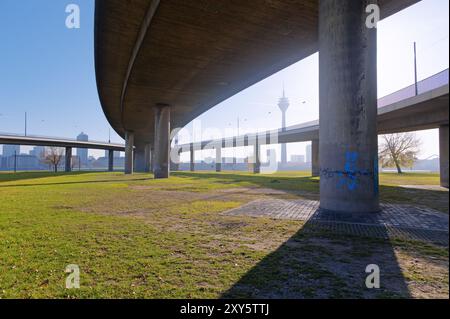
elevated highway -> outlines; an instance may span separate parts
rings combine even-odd
[[[251,85],[319,50],[320,132],[319,130],[320,168],[336,173],[320,180],[321,208],[340,211],[371,212],[379,210],[377,151],[377,130],[376,27],[366,22],[379,14],[382,19],[418,2],[414,0],[320,0],[180,1],[137,0],[132,2],[117,0],[97,0],[95,11],[95,66],[98,91],[102,107],[111,125],[126,142],[125,173],[133,173],[133,149],[136,149],[136,170],[147,170],[152,152],[154,178],[165,178],[169,176],[170,128],[183,126],[210,108]],[[347,167],[358,167],[354,171]]]
[[[82,148],[106,150],[109,151],[108,156],[108,170],[112,172],[113,168],[114,151],[125,151],[125,146],[120,144],[94,141],[82,141],[53,137],[31,136],[27,136],[4,133],[0,133],[0,144],[25,145],[37,146],[58,147],[65,148],[65,170],[70,172],[72,165],[71,166],[72,156],[72,148]]]

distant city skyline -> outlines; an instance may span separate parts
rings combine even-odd
[[[65,27],[65,2],[44,1],[30,2],[25,6],[18,1],[4,0],[0,12],[0,34],[5,50],[0,50],[0,68],[4,76],[0,78],[0,131],[24,134],[24,113],[28,115],[28,134],[44,135],[74,138],[82,131],[86,132],[92,140],[108,141],[111,130],[111,142],[123,142],[107,122],[98,99],[93,59],[93,24],[94,2],[89,0],[77,0],[81,13],[81,28],[70,30]],[[420,80],[447,68],[449,59],[448,20],[448,0],[424,0],[380,22],[378,28],[378,96],[381,97],[413,83],[413,42],[417,41],[418,65],[418,76]],[[283,83],[291,104],[286,114],[286,125],[291,125],[318,119],[318,55],[317,53],[275,74],[226,100],[197,118],[205,128],[212,127],[231,132],[237,129],[237,118],[240,118],[240,132],[280,127],[281,115],[277,105]],[[416,132],[422,142],[422,150],[418,157],[425,158],[438,153],[437,130]],[[308,143],[287,143],[287,159],[292,155],[306,155],[305,148]],[[103,151],[89,150],[88,156],[103,157]],[[235,154],[242,158],[251,151],[241,148]],[[200,158],[215,156],[206,150],[196,155]],[[224,150],[223,156],[230,156],[234,153],[230,150]],[[20,150],[25,153],[33,148],[25,146]],[[185,161],[189,154],[184,152],[181,159]],[[264,159],[265,152],[263,147],[262,154]],[[192,128],[192,122],[186,128]],[[278,147],[278,159],[281,152]]]

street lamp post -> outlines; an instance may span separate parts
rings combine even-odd
[[[25,112],[24,117],[24,131],[26,137],[27,135],[27,112]]]
[[[414,69],[415,85],[415,94],[417,97],[418,93],[418,89],[417,72],[417,64],[416,47],[416,42],[414,42]]]

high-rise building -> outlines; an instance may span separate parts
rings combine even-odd
[[[289,101],[285,94],[284,85],[283,87],[283,96],[279,99],[278,106],[282,113],[282,131],[286,131],[286,112],[289,106]],[[284,143],[282,144],[281,145],[281,164],[286,164],[287,162],[287,155],[286,144]]]
[[[88,163],[88,149],[86,148],[77,148],[76,153],[79,159],[80,163],[80,165],[82,165],[86,166]],[[82,132],[77,136],[77,141],[88,141],[88,135]]]
[[[38,158],[41,158],[45,153],[45,147],[43,146],[36,146],[31,150],[30,150],[29,154]]]
[[[312,155],[311,157],[312,152],[312,148],[311,144],[307,144],[306,147],[306,161],[307,163],[311,163],[312,159]]]
[[[3,157],[7,157],[16,155],[20,155],[20,145],[9,145],[5,144],[4,146],[3,144]]]

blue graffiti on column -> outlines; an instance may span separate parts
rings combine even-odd
[[[336,177],[338,178],[337,183],[337,187],[345,187],[352,191],[358,187],[360,177],[374,177],[374,172],[369,169],[362,169],[358,168],[357,164],[359,156],[359,153],[354,151],[347,151],[345,155],[345,162],[343,170],[335,170],[328,168],[321,169],[321,178],[329,179]],[[373,168],[377,176],[377,168],[376,163]],[[375,182],[376,186],[378,184],[376,180]]]
[[[356,177],[358,170],[356,164],[358,157],[358,153],[356,152],[347,151],[346,154],[346,160],[344,168],[344,171],[340,172],[338,172],[339,180],[338,185],[343,187],[347,186],[348,189],[352,191],[352,190],[356,189],[357,185],[357,175]]]

